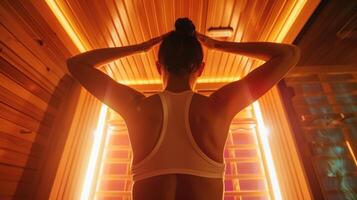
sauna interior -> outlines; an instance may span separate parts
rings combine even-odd
[[[66,61],[71,56],[97,48],[126,46],[139,43],[172,30],[175,19],[188,16],[195,23],[197,32],[208,34],[211,27],[231,27],[230,35],[218,40],[241,42],[262,41],[296,44],[301,50],[301,57],[296,67],[269,92],[237,114],[232,121],[224,153],[226,168],[224,182],[224,200],[357,200],[357,1],[351,0],[87,0],[0,0],[0,200],[16,199],[113,200],[130,200],[132,182],[130,174],[131,149],[125,122],[121,117],[81,87],[67,70]],[[161,81],[155,65],[157,57],[158,45],[148,52],[122,58],[99,68],[113,79],[148,95],[162,90]],[[207,95],[226,84],[241,78],[264,62],[242,56],[204,48],[206,68],[197,83],[196,92]]]

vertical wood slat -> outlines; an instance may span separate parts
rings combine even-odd
[[[234,34],[232,38],[226,40],[241,41],[264,41],[271,32],[272,28],[275,30],[281,29],[284,20],[297,0],[281,1],[264,1],[262,4],[259,0],[251,1],[242,0],[208,1],[202,1],[173,0],[167,1],[159,0],[137,1],[132,2],[125,0],[116,1],[110,0],[106,0],[104,4],[92,3],[84,5],[81,1],[71,1],[67,2],[59,0],[59,4],[64,7],[65,13],[68,13],[69,19],[74,25],[78,32],[85,41],[92,44],[90,48],[101,48],[104,40],[111,44],[119,41],[124,46],[134,44],[161,34],[173,29],[175,19],[179,17],[191,17],[196,25],[199,31],[205,33],[209,27],[216,26],[224,26],[231,25],[234,30]],[[251,69],[253,60],[241,56],[204,49],[205,55],[206,69],[201,77],[203,82],[210,81],[221,81],[234,80],[245,75]],[[153,51],[146,54],[130,56],[119,60],[118,64],[113,71],[121,74],[116,76],[122,81],[126,81],[136,84],[142,81],[158,81],[159,77],[155,65],[155,61],[158,47],[156,46]],[[99,24],[99,27],[110,26],[116,29],[109,32],[93,29],[94,24]],[[109,11],[110,18],[106,17],[91,18],[94,16],[101,16],[105,9]],[[91,16],[89,12],[95,13]]]
[[[96,121],[98,117],[98,109],[100,105],[98,101],[86,91],[82,90],[72,122],[72,123],[62,156],[51,192],[49,197],[52,199],[73,199],[71,198],[78,199],[81,193],[81,187],[83,183],[85,170],[80,166],[86,165],[88,158],[88,147],[92,142],[92,138],[91,136],[96,125]]]
[[[119,36],[124,34],[123,27],[120,20],[119,19],[116,14],[116,8],[113,3],[113,1],[106,1],[104,5],[105,5],[104,9],[108,10],[109,16],[110,19],[115,29],[115,33],[114,34],[118,39],[119,40],[114,40],[114,43],[118,46],[124,46],[127,42],[123,39],[126,39]],[[119,69],[119,73],[120,72],[122,77],[126,80],[132,79],[133,77],[132,72],[130,68],[128,70],[127,58],[123,58],[114,62]]]
[[[47,102],[45,102],[41,99],[27,90],[22,87],[8,77],[0,73],[0,79],[1,83],[5,86],[7,90],[11,91],[16,94],[22,99],[26,100],[28,102],[32,105],[34,105],[43,111],[45,111],[47,106]],[[52,107],[52,113],[56,111],[53,108]]]
[[[1,53],[1,57],[7,61],[10,65],[16,66],[17,70],[18,70],[27,75],[31,77],[33,81],[35,81],[47,90],[51,92],[52,92],[56,89],[56,85],[55,80],[54,81],[51,77],[45,76],[44,76],[42,72],[34,68],[28,63],[25,61],[14,52],[11,49],[11,47],[6,46],[6,44],[0,42]],[[0,27],[0,32],[2,31],[2,27]],[[60,88],[61,91],[64,88]]]
[[[50,193],[52,188],[61,157],[65,144],[68,134],[71,123],[77,104],[79,95],[80,87],[78,83],[73,82],[65,98],[65,102],[61,106],[60,111],[52,128],[52,133],[49,139],[50,141],[43,160],[39,170],[36,177],[35,183],[32,188],[33,192],[33,199],[48,199]]]
[[[297,150],[296,144],[291,131],[286,114],[282,105],[280,97],[276,87],[275,87],[268,92],[268,93],[261,97],[259,101],[265,125],[271,130],[268,137],[276,169],[281,192],[283,199],[311,199],[306,179]]]
[[[0,118],[0,126],[1,134],[12,136],[20,139],[25,142],[29,142],[32,144],[35,140],[36,138],[36,144],[42,146],[46,145],[47,141],[47,137],[34,131],[32,131],[26,128],[16,124],[6,119]]]
[[[93,100],[86,92],[82,90],[79,98],[83,97],[83,102],[79,101],[77,105],[83,105],[76,108],[75,114],[78,117],[74,116],[71,127],[70,134],[72,133],[72,138],[68,138],[65,145],[66,145],[64,150],[66,151],[66,147],[68,147],[68,154],[62,154],[62,158],[65,163],[64,169],[65,174],[62,175],[63,179],[60,184],[60,188],[61,190],[59,194],[58,198],[63,199],[68,199],[72,195],[71,190],[72,192],[71,184],[73,181],[73,174],[79,171],[75,171],[76,167],[79,163],[75,158],[79,158],[80,150],[84,147],[80,145],[82,141],[80,141],[81,136],[78,132],[86,133],[81,129],[86,127],[86,123],[84,123],[84,120],[88,119],[89,109],[87,109],[91,104]],[[79,172],[80,175],[83,175],[83,172]],[[62,159],[59,168],[61,168],[61,163],[63,162]],[[81,137],[84,138],[84,136]]]
[[[24,74],[22,73],[4,59],[0,57],[0,72],[10,78],[15,82],[20,85],[27,90],[34,94],[40,98],[44,101],[48,102],[51,98],[51,92],[47,91],[40,85],[35,82],[30,78]],[[52,101],[53,105],[51,106],[57,107],[59,103],[59,102]]]
[[[140,16],[142,15],[137,15],[135,14],[140,12],[140,11],[134,2],[130,1],[126,1],[127,8],[129,16],[133,16],[133,29],[135,34],[137,31],[137,43],[141,43],[151,38],[147,35],[145,30],[140,22]],[[143,68],[145,69],[141,71],[143,71],[145,75],[144,79],[150,79],[150,80],[154,79],[152,69],[154,65],[154,61],[148,57],[148,53],[144,53],[146,54],[141,54],[136,57],[140,57],[139,68]],[[166,32],[165,29],[160,32]]]
[[[31,199],[33,194],[33,188],[46,155],[45,153],[52,137],[52,125],[58,116],[58,112],[71,81],[62,77],[66,74],[64,57],[68,55],[68,51],[41,17],[28,2],[15,1],[0,1],[0,35],[1,39],[0,44],[0,127],[0,199]]]
[[[33,145],[32,142],[27,141],[6,133],[2,132],[0,135],[0,143],[1,148],[6,150],[19,153],[25,155],[30,155],[37,158],[41,156],[41,154],[43,151],[44,147],[40,145]],[[32,147],[34,146],[35,148]]]
[[[27,49],[31,49],[31,58],[35,59],[40,61],[38,62],[45,66],[52,71],[52,73],[59,77],[61,77],[65,74],[65,70],[61,66],[65,65],[63,60],[61,63],[52,56],[52,59],[49,58],[47,49],[43,47],[44,44],[41,38],[32,38],[26,30],[26,24],[23,24],[23,17],[27,16],[18,16],[18,11],[13,8],[11,3],[6,2],[8,1],[3,1],[0,5],[0,10],[2,14],[0,17],[2,20],[1,24],[7,28],[15,36],[17,40],[22,42]],[[39,39],[40,42],[36,42],[37,39]],[[37,57],[41,54],[41,58]],[[37,26],[41,26],[38,23]]]
[[[12,33],[7,30],[7,27],[0,24],[0,36],[6,38],[6,40],[0,41],[1,46],[4,48],[4,55],[8,49],[12,54],[14,52],[21,53],[19,57],[21,59],[15,58],[19,62],[21,62],[26,63],[26,67],[35,65],[38,66],[34,69],[32,69],[32,70],[43,75],[46,75],[48,80],[54,85],[56,85],[60,79],[59,75],[54,73],[35,56],[26,46],[15,38]]]
[[[79,145],[80,149],[76,159],[75,159],[78,163],[72,172],[74,172],[70,184],[66,185],[67,191],[66,189],[69,199],[79,199],[81,194],[83,191],[83,186],[85,181],[87,181],[85,176],[88,168],[88,165],[91,154],[89,154],[93,146],[95,129],[97,126],[99,117],[99,113],[102,105],[103,104],[91,96],[91,101],[89,105],[91,109],[91,113],[95,113],[95,115],[87,117],[84,121],[86,125],[79,130],[87,132],[87,136],[84,141],[83,138],[79,137],[80,142]],[[75,174],[76,171],[82,174],[82,178],[77,178],[79,173]]]
[[[40,13],[36,10],[34,2],[26,1],[15,1],[11,0],[11,5],[17,12],[24,22],[22,27],[26,28],[26,32],[31,32],[35,35],[32,39],[37,39],[37,41],[43,48],[43,50],[49,59],[53,60],[58,66],[63,66],[65,63],[65,59],[70,55],[66,45],[57,38],[58,31],[53,31],[50,26],[53,25],[48,22],[48,16],[45,18],[41,16],[41,13],[49,10],[49,8],[42,8]],[[59,67],[61,71],[67,72],[63,67]]]
[[[67,172],[67,176],[66,181],[61,183],[62,188],[64,193],[62,194],[64,199],[77,199],[79,198],[78,194],[83,190],[79,189],[78,191],[74,182],[79,179],[83,183],[85,180],[83,175],[85,174],[85,170],[81,171],[79,166],[84,163],[88,160],[88,153],[84,154],[82,152],[90,152],[90,149],[87,147],[92,144],[93,140],[89,140],[86,138],[93,138],[89,135],[93,134],[93,130],[95,127],[95,123],[87,123],[87,120],[90,120],[90,109],[93,109],[94,98],[87,94],[86,95],[86,99],[83,106],[82,111],[80,115],[79,123],[73,124],[76,128],[74,140],[70,150],[70,155],[66,158],[69,159],[66,168]],[[77,133],[82,132],[87,134],[87,137]],[[82,177],[84,178],[77,178]],[[77,198],[74,197],[77,196]]]
[[[21,108],[23,113],[35,119],[40,122],[44,117],[48,123],[52,123],[53,119],[55,113],[45,112],[39,108],[25,100],[19,97],[14,93],[7,89],[2,86],[0,86],[0,102],[2,102],[13,108]],[[24,105],[29,105],[27,106]]]

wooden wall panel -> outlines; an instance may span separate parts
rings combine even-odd
[[[64,44],[60,41],[42,17],[28,1],[0,1],[0,39],[0,99],[0,199],[32,199],[35,192],[45,165],[44,161],[49,154],[49,146],[65,130],[54,132],[52,128],[60,118],[60,109],[66,108],[63,102],[74,81],[66,75],[65,58],[70,55]]]

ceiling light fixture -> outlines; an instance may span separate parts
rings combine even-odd
[[[228,38],[232,37],[233,33],[233,28],[231,27],[211,27],[208,29],[208,33],[207,35],[214,38]]]

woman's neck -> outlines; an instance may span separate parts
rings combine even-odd
[[[189,76],[179,76],[181,77],[175,76],[169,76],[167,82],[165,89],[173,92],[180,92],[188,90],[192,90],[192,87],[190,83],[190,79]]]

